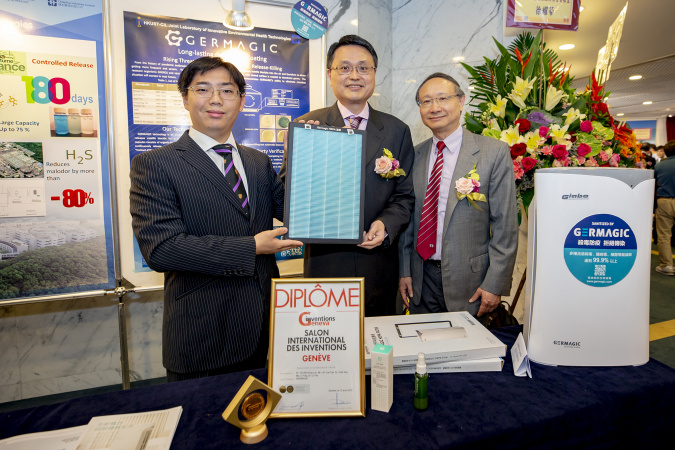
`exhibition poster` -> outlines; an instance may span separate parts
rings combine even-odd
[[[272,279],[270,346],[268,385],[283,396],[270,417],[365,416],[365,366],[363,340],[363,278],[346,278],[308,279]]]
[[[114,274],[104,79],[102,22],[102,1],[47,2],[42,4],[0,0],[0,299],[49,295],[115,288]]]
[[[218,56],[234,64],[242,73],[247,83],[245,105],[233,128],[233,134],[238,143],[260,150],[269,156],[276,171],[280,169],[283,158],[283,138],[290,122],[309,111],[309,42],[294,32],[259,28],[249,31],[236,31],[225,28],[222,23],[124,12],[124,27],[126,62],[126,85],[130,157],[175,142],[191,125],[189,114],[185,109],[176,83],[183,68],[195,59],[205,56]],[[135,272],[149,270],[134,239]]]

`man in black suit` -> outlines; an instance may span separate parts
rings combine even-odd
[[[218,58],[203,57],[194,61],[184,68],[178,80],[178,88],[192,120],[192,127],[176,142],[137,156],[132,160],[130,197],[133,229],[143,255],[151,269],[165,273],[165,296],[163,326],[163,359],[168,381],[173,381],[264,367],[268,349],[271,278],[279,276],[274,253],[303,244],[299,242],[275,239],[286,229],[273,230],[273,216],[282,220],[284,188],[268,157],[259,151],[237,144],[230,132],[245,101],[245,79],[235,66]]]
[[[376,110],[368,105],[368,100],[374,92],[377,63],[377,54],[369,42],[357,35],[347,35],[331,45],[327,54],[327,75],[337,102],[330,107],[312,111],[296,120],[317,124],[340,127],[348,126],[366,131],[365,218],[364,242],[359,245],[321,244],[308,244],[305,249],[304,277],[365,277],[365,316],[394,315],[398,280],[398,268],[397,239],[410,220],[414,202],[412,179],[409,175],[413,160],[413,146],[409,127],[394,116]],[[385,149],[389,151],[405,174],[389,178],[384,177],[392,168],[383,158]],[[284,179],[286,171],[286,157],[279,174]]]

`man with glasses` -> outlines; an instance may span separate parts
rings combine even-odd
[[[399,244],[400,258],[400,292],[411,313],[428,313],[466,310],[479,317],[494,310],[500,303],[501,295],[509,295],[517,248],[517,211],[513,165],[508,146],[499,140],[473,134],[459,126],[465,95],[452,77],[442,73],[433,73],[417,89],[416,97],[423,123],[432,131],[433,137],[415,146],[415,159],[412,171],[416,203],[412,219]]]
[[[280,276],[273,253],[303,245],[299,242],[275,239],[287,229],[273,230],[273,217],[283,220],[284,188],[268,157],[259,151],[237,144],[231,132],[239,112],[243,110],[245,99],[245,79],[235,66],[219,58],[203,57],[192,62],[179,74],[178,87],[193,124],[176,142],[134,157],[131,164],[131,209],[133,229],[141,251],[150,268],[165,274],[163,333],[163,361],[169,382],[264,367],[268,352],[271,278]]]
[[[331,45],[327,54],[327,75],[337,102],[330,107],[312,111],[296,120],[310,123],[339,127],[350,127],[366,131],[364,241],[361,245],[325,244],[307,244],[305,250],[304,277],[365,277],[365,294],[364,299],[366,316],[395,315],[398,264],[397,245],[398,237],[410,219],[414,200],[412,192],[412,180],[409,175],[413,160],[413,148],[410,131],[407,125],[393,116],[376,110],[367,103],[373,94],[378,60],[376,51],[369,42],[357,35],[347,35]],[[386,148],[406,174],[385,179],[382,166],[376,167],[376,161],[384,156]],[[284,178],[286,171],[286,158],[279,174]],[[331,183],[329,171],[326,175],[327,182]]]

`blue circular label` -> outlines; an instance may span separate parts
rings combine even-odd
[[[564,257],[568,268],[575,278],[587,285],[597,287],[603,287],[610,286],[619,282],[629,273],[633,266],[637,255],[637,243],[633,232],[626,222],[620,218],[609,214],[598,214],[587,217],[576,224],[566,237],[564,248]]]
[[[291,10],[291,21],[294,28],[299,35],[307,39],[318,39],[326,32],[328,24],[328,17],[326,9],[319,3],[315,1],[298,1]]]

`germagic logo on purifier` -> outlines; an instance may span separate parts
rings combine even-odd
[[[576,349],[580,349],[581,345],[580,341],[555,340],[554,339],[553,344],[556,346],[561,346],[567,348]]]

